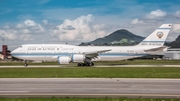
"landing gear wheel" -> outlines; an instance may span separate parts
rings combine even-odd
[[[77,66],[82,66],[82,63],[78,63]]]
[[[95,63],[91,62],[91,66],[94,66],[94,64]]]
[[[90,66],[90,63],[85,63],[85,66]]]
[[[29,65],[26,63],[23,65],[26,67]]]
[[[92,62],[87,64],[89,65],[87,66],[94,66],[94,63]]]
[[[78,63],[77,66],[85,66],[85,63]]]
[[[94,63],[92,62],[88,63],[78,63],[77,66],[94,66]]]
[[[24,65],[26,68],[28,66],[27,61],[28,60],[23,61],[25,62]]]

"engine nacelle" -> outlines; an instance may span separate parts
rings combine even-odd
[[[67,56],[61,56],[63,57],[58,57],[58,60],[59,64],[69,64],[71,60],[71,58]]]
[[[83,54],[74,54],[73,56],[72,54],[71,60],[72,62],[76,62],[81,63],[79,62],[84,62],[85,58],[85,55]]]

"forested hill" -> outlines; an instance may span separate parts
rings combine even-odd
[[[123,29],[119,30],[118,30],[110,34],[109,35],[102,38],[94,39],[96,40],[89,42],[85,42],[87,43],[86,44],[101,45],[106,44],[104,45],[111,44],[118,44],[122,45],[120,44],[124,45],[123,44],[125,45],[138,43],[144,39],[144,37],[139,36],[132,33],[127,30]],[[85,43],[81,43],[84,44],[85,44]]]
[[[170,45],[171,48],[180,48],[180,35],[174,40],[176,41],[171,42]]]

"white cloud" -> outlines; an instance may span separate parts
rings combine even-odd
[[[173,25],[167,39],[167,41],[174,41],[180,34],[180,24],[173,24]]]
[[[180,11],[176,11],[175,16],[175,17],[180,18]]]
[[[31,26],[29,27],[33,26],[36,26],[37,24],[32,20],[28,20],[24,21],[24,24],[27,26]]]
[[[9,29],[11,27],[9,25],[5,25],[4,27],[5,29]]]
[[[22,30],[18,30],[18,32],[26,34],[30,33],[32,32],[28,29],[20,29]]]
[[[48,20],[43,20],[43,22],[42,20],[43,24],[47,25],[48,24]]]
[[[144,21],[142,21],[137,18],[133,20],[132,19],[131,24],[144,24]]]
[[[166,12],[159,9],[158,9],[154,11],[149,12],[151,13],[149,15],[148,13],[145,17],[148,19],[156,19],[166,16],[168,14]]]
[[[103,37],[105,35],[105,31],[102,29],[106,27],[102,24],[94,24],[93,22],[94,18],[93,15],[89,14],[86,16],[81,16],[76,19],[72,20],[67,19],[61,24],[57,26],[57,29],[53,30],[50,31],[52,35],[56,37],[60,40],[63,41],[67,41],[65,42],[70,41],[76,42],[89,41],[94,40],[96,38]]]
[[[32,39],[30,34],[23,34],[19,36],[21,37],[20,38],[24,40],[25,41],[32,40],[34,39]]]
[[[34,34],[44,33],[45,32],[43,27],[39,24],[38,25],[35,21],[31,20],[26,20],[22,23],[18,23],[20,24],[15,25],[15,27],[7,25],[4,26],[4,29],[0,29],[0,36],[7,39],[12,40],[17,40],[15,39],[22,40],[33,40],[33,38],[31,36]]]
[[[6,38],[12,40],[13,40],[17,38],[16,31],[12,29],[8,29],[10,30],[0,30],[0,36],[4,37],[2,38]]]
[[[180,24],[173,24],[172,31],[176,33],[180,33]]]
[[[25,26],[22,24],[17,24],[16,27],[17,28],[21,29],[22,28]]]
[[[43,33],[45,31],[43,27],[39,24],[38,25],[35,21],[31,20],[25,20],[24,22],[16,25],[16,28],[19,29],[28,29],[29,31],[29,33],[34,34]]]

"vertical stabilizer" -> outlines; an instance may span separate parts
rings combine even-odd
[[[172,24],[162,24],[162,25],[147,37],[140,43],[137,45],[145,46],[143,45],[148,46],[163,46],[165,41],[166,41],[166,39],[172,26]]]

